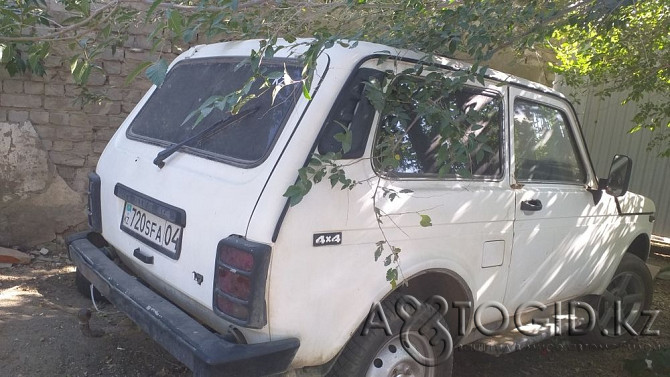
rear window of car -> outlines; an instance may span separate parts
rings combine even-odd
[[[253,110],[249,114],[227,125],[225,120],[233,116],[229,111],[213,110],[196,125],[197,116],[188,117],[212,96],[225,96],[244,87],[252,75],[251,69],[248,64],[240,64],[244,58],[230,59],[189,59],[178,63],[168,73],[162,85],[157,88],[132,122],[127,133],[128,138],[163,146],[179,143],[210,127],[215,127],[212,131],[186,144],[181,150],[185,152],[243,167],[252,167],[261,163],[268,155],[302,91],[300,84],[286,85],[273,97],[273,87],[262,87],[263,80],[254,80],[250,92],[254,97],[242,107],[242,111]],[[296,61],[265,61],[262,68],[266,73],[287,71],[292,78],[299,79],[302,68]],[[281,83],[281,77],[274,84]],[[216,123],[225,124],[219,128]]]

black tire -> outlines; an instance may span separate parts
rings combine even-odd
[[[90,288],[91,284],[77,269],[75,277],[75,285],[78,292],[83,296],[89,299],[91,298]],[[106,301],[101,293],[94,287],[93,292],[94,299],[97,301]]]
[[[616,306],[620,305],[621,319],[625,321],[636,334],[640,334],[648,318],[641,314],[643,310],[648,310],[652,302],[653,286],[652,278],[646,265],[638,256],[628,253],[623,258],[613,277],[608,285],[604,294],[593,298],[590,303],[595,311],[596,317],[594,329],[581,339],[582,342],[600,345],[616,345],[630,340],[635,336],[626,329],[626,325],[621,321],[617,330],[616,319]],[[616,304],[617,300],[621,304]]]
[[[429,337],[444,335],[439,333],[432,327],[425,327],[422,334],[427,336],[422,336],[419,332],[422,326],[433,320],[437,320],[443,329],[447,329],[445,320],[433,307],[426,305],[420,306],[419,311],[410,313],[411,319],[404,315],[405,320],[398,315],[395,306],[399,300],[403,300],[407,297],[395,292],[381,304],[392,334],[388,336],[383,328],[370,328],[368,334],[364,334],[367,322],[362,324],[346,345],[328,374],[329,377],[362,377],[395,376],[400,374],[421,377],[448,377],[452,375],[453,359],[453,345],[451,337],[447,331],[448,342],[437,342],[433,345],[429,344]],[[400,334],[404,326],[410,330],[408,338],[415,350],[419,350],[420,355],[439,360],[438,364],[418,360],[422,357],[413,357],[407,352]],[[380,318],[375,315],[374,320],[381,324]],[[449,356],[442,357],[434,355]]]

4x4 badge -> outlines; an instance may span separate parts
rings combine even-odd
[[[313,234],[313,246],[318,246],[339,245],[342,243],[342,232],[335,232],[333,233],[319,233]]]

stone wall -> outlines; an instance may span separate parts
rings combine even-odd
[[[91,91],[103,94],[108,98],[101,105],[93,104],[81,105],[80,90],[71,77],[68,64],[56,56],[47,57],[46,74],[42,77],[28,74],[11,77],[4,69],[0,68],[0,122],[20,123],[28,120],[33,124],[58,173],[72,189],[82,194],[86,191],[88,172],[94,170],[100,154],[115,131],[150,86],[150,82],[140,74],[130,85],[124,85],[127,76],[140,62],[152,59],[149,54],[150,46],[146,37],[152,31],[151,27],[137,27],[130,31],[131,35],[123,47],[117,49],[114,55],[110,50],[104,53],[100,63],[105,73],[93,71],[88,84]],[[176,56],[168,51],[161,55],[170,61]]]
[[[85,225],[86,219],[82,197],[70,188],[56,172],[55,166],[50,161],[42,141],[30,121],[26,121],[19,123],[10,123],[0,122],[0,195],[0,246],[17,246],[28,248],[54,240],[59,235]]]

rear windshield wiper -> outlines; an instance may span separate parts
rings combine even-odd
[[[180,142],[169,147],[158,153],[156,157],[153,161],[154,164],[160,168],[162,168],[165,164],[164,160],[173,154],[182,147],[191,142],[198,139],[220,127],[224,127],[258,111],[261,107],[256,107],[248,110],[242,111],[223,120],[216,122],[210,126],[196,134]]]

